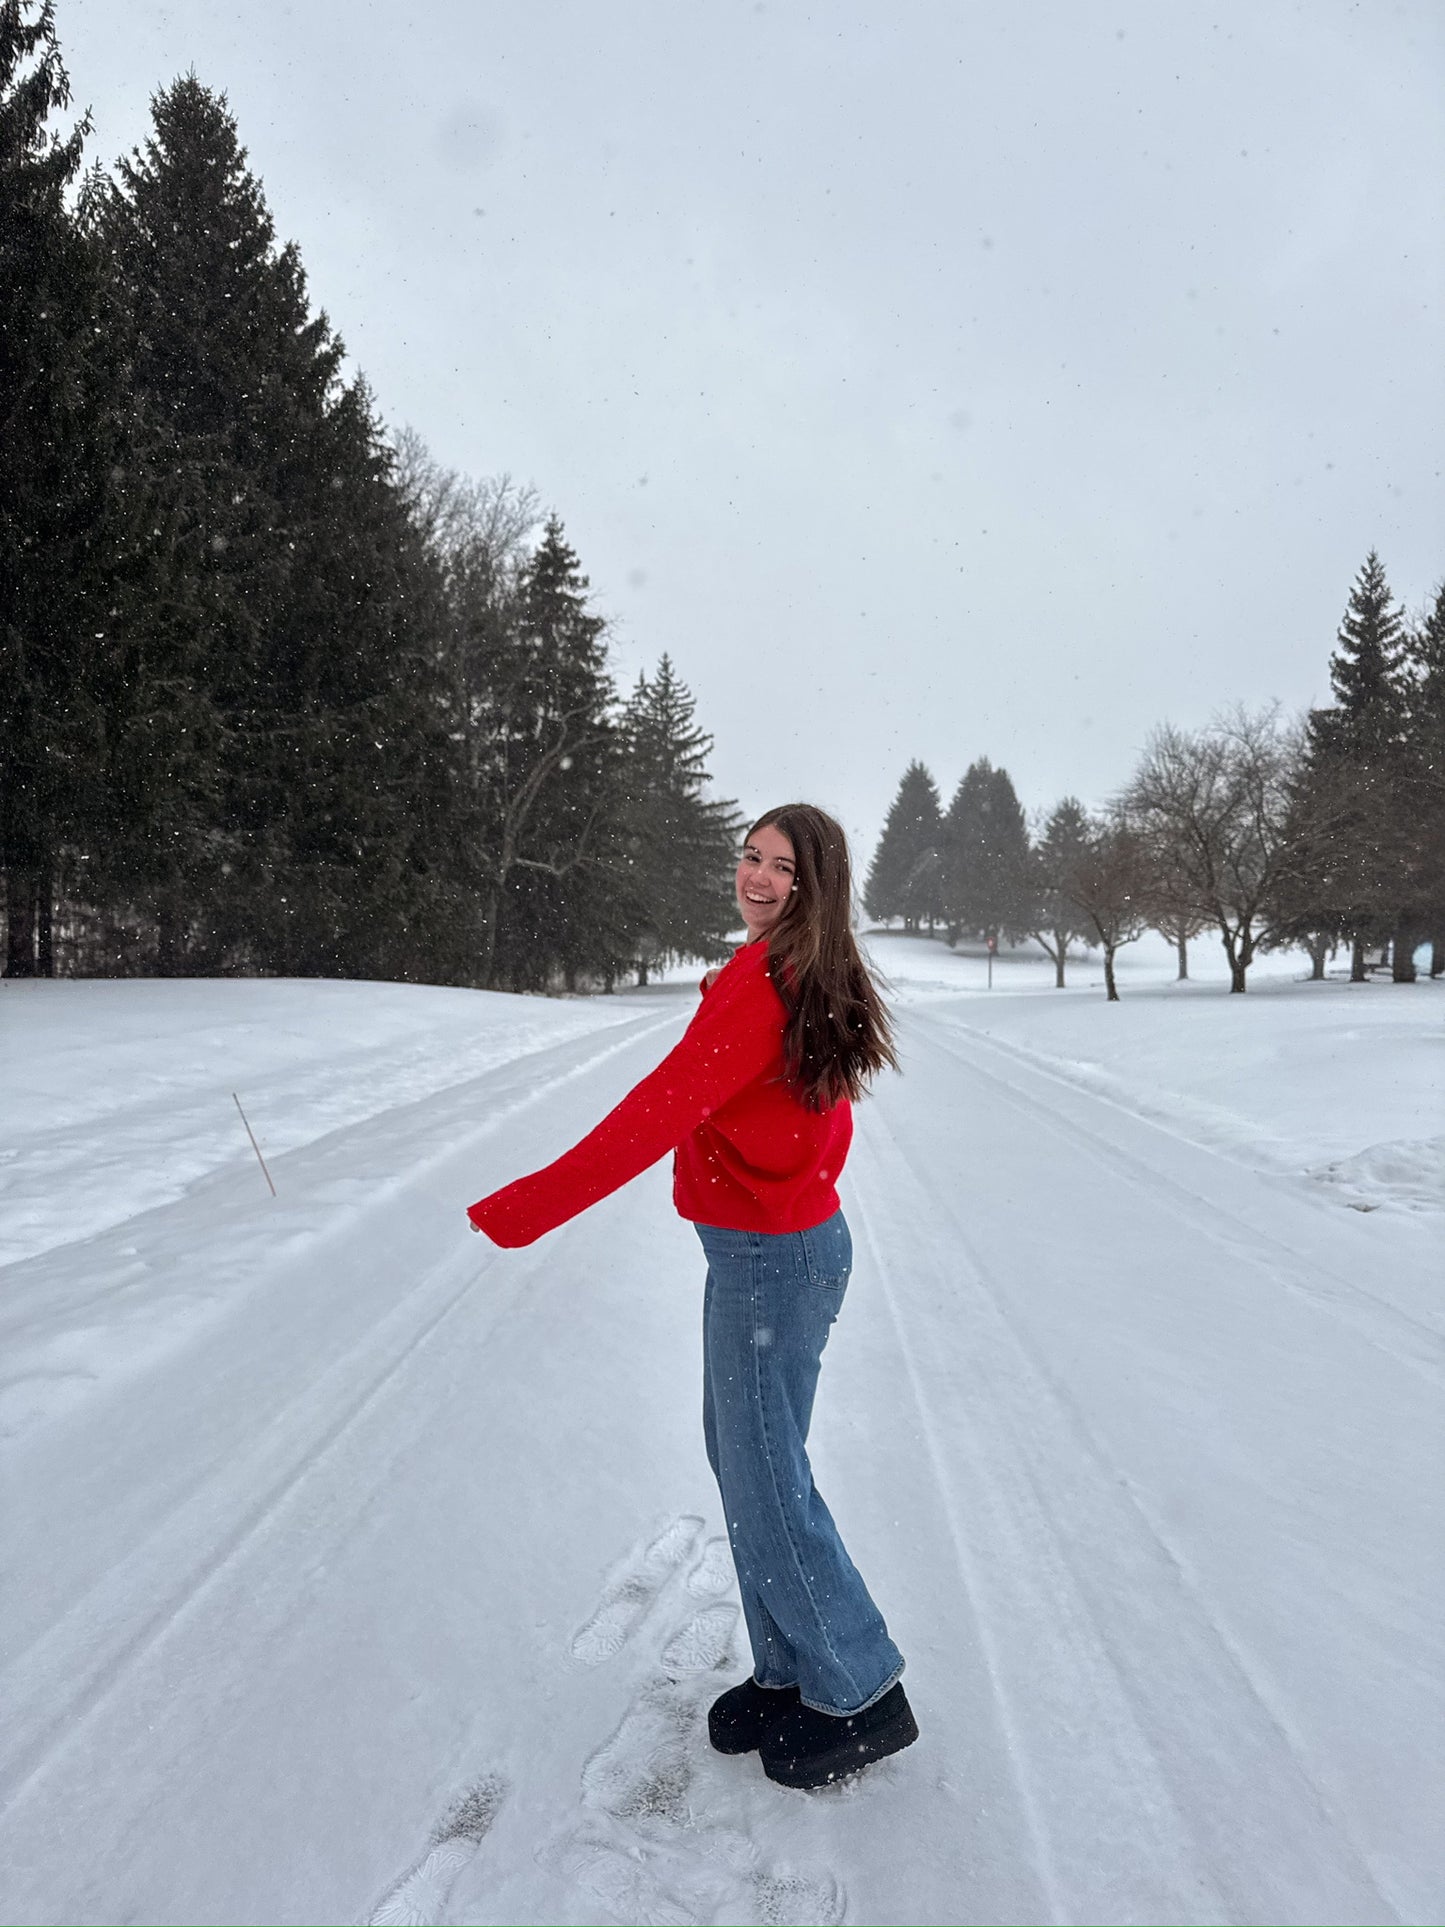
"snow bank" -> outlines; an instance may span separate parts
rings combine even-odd
[[[1445,1204],[1445,1136],[1430,1139],[1373,1145],[1353,1157],[1341,1159],[1311,1172],[1321,1183],[1338,1187],[1344,1201],[1361,1210],[1377,1209],[1387,1199],[1413,1209],[1441,1209]]]

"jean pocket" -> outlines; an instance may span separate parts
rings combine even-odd
[[[847,1284],[851,1271],[852,1256],[851,1239],[845,1219],[840,1211],[822,1224],[799,1234],[809,1286],[840,1292]]]

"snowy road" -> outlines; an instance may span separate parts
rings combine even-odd
[[[697,1420],[699,1250],[669,1209],[662,1168],[524,1253],[497,1253],[466,1233],[459,1206],[570,1142],[661,1054],[687,1003],[663,992],[450,1083],[325,1129],[276,1158],[277,1202],[234,1160],[145,1211],[6,1267],[0,1317],[6,1569],[0,1770],[4,1918],[44,1921],[1433,1921],[1442,1909],[1438,1473],[1445,1346],[1430,1282],[1438,1223],[1350,1210],[1294,1178],[1251,1170],[1068,1080],[974,1024],[967,1000],[920,1001],[902,1013],[906,1071],[862,1110],[846,1196],[859,1262],[823,1377],[815,1432],[817,1476],[908,1660],[921,1743],[849,1788],[800,1796],[707,1749],[700,1710],[747,1663]]]

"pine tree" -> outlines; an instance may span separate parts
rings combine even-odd
[[[882,919],[901,915],[906,931],[915,931],[924,920],[931,925],[941,913],[943,822],[936,781],[923,763],[915,759],[906,770],[880,836],[865,886],[864,903],[869,916]]]
[[[1405,619],[1392,595],[1378,554],[1372,549],[1353,583],[1329,668],[1336,706],[1315,713],[1314,729],[1318,738],[1334,749],[1368,760],[1384,760],[1397,742],[1405,717],[1400,673],[1404,649]]]
[[[733,804],[706,796],[711,738],[695,724],[695,700],[665,654],[652,678],[641,675],[622,715],[619,773],[623,791],[618,858],[609,868],[632,907],[637,932],[634,954],[639,983],[646,984],[652,963],[691,957],[710,962],[726,956],[727,936],[737,918],[732,886],[738,837],[743,826]]]
[[[1030,848],[1025,814],[1008,772],[1000,766],[993,773],[990,800],[989,878],[990,884],[989,915],[986,933],[1020,943],[1030,934],[1036,918]]]
[[[1405,735],[1407,807],[1413,830],[1410,860],[1416,886],[1421,931],[1431,942],[1430,976],[1437,977],[1445,970],[1445,583],[1440,584],[1425,616],[1410,629],[1405,645],[1407,721]]]
[[[514,988],[542,988],[554,964],[576,973],[591,953],[625,959],[630,953],[626,906],[604,888],[600,874],[604,848],[614,840],[616,727],[610,715],[613,692],[606,661],[605,620],[590,610],[587,578],[554,515],[525,571],[512,627],[497,655],[495,688],[484,728],[495,840],[485,856],[482,982],[502,972]]]
[[[1407,699],[1410,732],[1421,745],[1425,756],[1424,775],[1434,791],[1445,792],[1445,581],[1438,585],[1432,605],[1407,639],[1405,654],[1410,677]]]
[[[1286,887],[1276,925],[1318,945],[1338,935],[1353,942],[1353,978],[1363,980],[1365,945],[1393,938],[1397,976],[1412,977],[1415,934],[1408,848],[1410,835],[1407,773],[1403,753],[1407,706],[1404,666],[1404,617],[1392,597],[1379,556],[1372,550],[1353,583],[1329,668],[1335,704],[1310,714],[1304,765],[1293,786]]]
[[[984,887],[982,879],[992,765],[986,757],[970,765],[956,787],[944,819],[942,835],[943,908],[951,944],[963,935],[981,933]]]
[[[1078,940],[1091,941],[1093,927],[1070,892],[1074,875],[1090,849],[1091,829],[1079,799],[1068,795],[1055,807],[1033,852],[1034,889],[1032,894],[1038,926],[1031,933],[1055,965],[1056,987],[1065,988],[1065,968],[1069,943]]]
[[[951,802],[943,831],[945,907],[951,935],[967,934],[996,941],[1001,935],[1019,941],[1032,933],[1032,880],[1026,821],[1008,772],[981,758],[968,768]]]
[[[388,974],[423,969],[435,855],[433,811],[418,808],[436,787],[430,770],[440,742],[432,641],[416,618],[427,606],[425,563],[363,385],[341,383],[342,346],[324,314],[312,314],[296,248],[276,246],[274,225],[225,101],[188,75],[153,100],[153,136],[125,162],[96,216],[127,322],[133,449],[172,536],[178,594],[161,617],[160,663],[148,667],[191,693],[210,758],[185,760],[185,832],[150,850],[159,902],[161,959],[186,958],[190,966]]]
[[[0,440],[6,486],[0,492],[0,858],[5,873],[6,975],[52,974],[51,918],[58,867],[99,819],[103,756],[92,666],[98,632],[106,625],[105,562],[94,544],[104,486],[103,379],[94,326],[96,263],[65,202],[79,166],[88,119],[64,137],[50,129],[51,118],[70,103],[69,83],[56,40],[52,4],[0,0]]]

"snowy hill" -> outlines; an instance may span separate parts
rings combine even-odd
[[[1269,961],[1245,999],[1173,983],[1164,952],[1124,953],[1123,1003],[1106,1007],[1087,961],[1061,994],[1043,958],[1003,957],[987,992],[981,959],[886,935],[873,952],[896,986],[905,1070],[863,1108],[845,1189],[859,1263],[821,1381],[817,1473],[905,1652],[923,1740],[850,1787],[799,1796],[708,1750],[699,1714],[747,1664],[696,1412],[700,1253],[669,1209],[663,1168],[524,1253],[495,1252],[465,1229],[466,1202],[564,1148],[661,1055],[691,1009],[693,972],[650,992],[556,1002],[390,985],[248,982],[6,984],[0,991],[0,1445],[6,1480],[0,1907],[6,1920],[544,1921],[1437,1920],[1442,1910],[1439,1458],[1445,1350],[1441,985],[1301,985],[1292,960]],[[277,1186],[271,1198],[230,1093],[239,1093]]]

